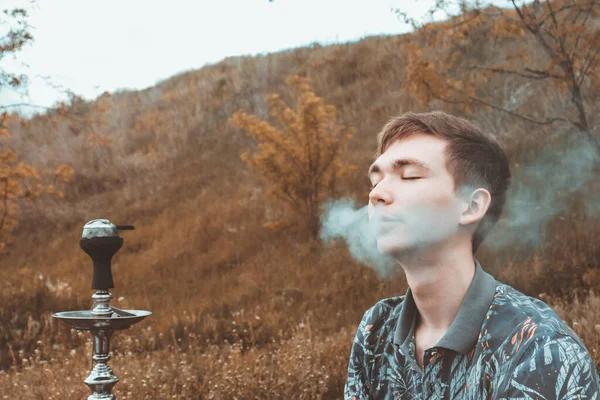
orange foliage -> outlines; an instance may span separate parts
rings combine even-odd
[[[31,165],[20,161],[16,152],[10,149],[0,152],[0,253],[4,252],[5,247],[11,240],[11,232],[17,227],[20,209],[19,205],[22,199],[33,200],[46,194],[52,195],[62,198],[64,193],[57,189],[56,185],[70,182],[74,173],[73,169],[67,164],[61,164],[53,171],[42,173],[53,175],[56,184],[44,183],[39,170]],[[6,112],[0,116],[0,133],[7,138],[11,135],[6,128],[6,123],[10,117]]]
[[[514,1],[512,9],[504,9],[481,2],[462,2],[461,14],[443,22],[423,24],[412,38],[413,45],[409,47],[409,64],[407,68],[407,81],[404,85],[416,99],[426,105],[433,100],[440,100],[459,106],[468,112],[473,105],[493,108],[533,122],[544,124],[560,121],[567,122],[587,134],[592,142],[597,142],[590,133],[589,112],[585,107],[586,97],[593,94],[592,87],[599,87],[600,59],[600,36],[596,21],[600,14],[600,4],[589,0],[543,0],[527,4]],[[504,77],[510,75],[522,80],[537,83],[546,91],[553,90],[556,95],[567,95],[565,100],[568,105],[559,116],[551,115],[534,118],[507,108],[493,101],[493,93],[485,93],[481,90],[497,75]],[[493,49],[496,44],[510,49],[499,58],[498,53],[486,54],[487,49]],[[438,1],[432,10],[446,12],[447,1]],[[584,86],[585,80],[591,81],[591,85]],[[537,44],[528,47],[528,40]]]
[[[57,120],[67,119],[70,131],[77,136],[85,132],[92,137],[95,133],[108,125],[108,118],[112,112],[111,96],[107,91],[92,103],[88,103],[80,97],[75,95],[71,94],[68,104],[65,102],[61,102],[57,105],[56,110],[57,111],[55,116]]]
[[[353,129],[338,125],[335,106],[324,104],[323,100],[312,92],[310,78],[293,75],[288,78],[286,82],[298,99],[295,109],[290,108],[281,98],[279,94],[269,94],[267,100],[271,114],[281,128],[276,127],[251,115],[241,112],[235,112],[229,121],[231,125],[244,130],[257,141],[259,147],[255,153],[245,152],[241,155],[241,159],[258,173],[267,187],[267,196],[272,195],[287,203],[306,221],[308,229],[314,238],[319,230],[319,205],[335,193],[335,185],[338,180],[353,173],[357,168],[343,160],[342,154],[353,133]],[[273,229],[287,225],[279,220],[264,225]]]
[[[91,133],[93,134],[88,135],[86,139],[86,146],[89,147],[94,147],[98,146],[103,147],[109,146],[112,142],[112,138],[111,137],[106,135],[95,134]]]

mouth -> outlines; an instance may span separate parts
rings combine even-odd
[[[397,220],[381,220],[378,225],[377,232],[378,236],[384,234],[393,230],[400,225],[399,221]]]
[[[387,217],[383,218],[380,218],[380,223],[397,223],[401,222],[401,220],[397,218],[392,218]]]

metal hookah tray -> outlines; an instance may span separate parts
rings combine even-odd
[[[53,313],[52,317],[59,319],[77,330],[85,330],[85,331],[98,329],[119,330],[126,329],[152,314],[150,311],[140,310],[123,310],[111,307],[112,313],[108,316],[100,316],[92,314],[92,310],[74,311],[69,311]]]

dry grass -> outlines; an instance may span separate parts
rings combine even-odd
[[[125,244],[114,260],[114,303],[117,307],[152,310],[153,315],[128,331],[114,334],[112,367],[121,380],[114,389],[119,399],[218,399],[341,398],[352,339],[363,312],[380,299],[405,293],[406,281],[381,281],[372,270],[352,260],[343,244],[327,249],[307,240],[293,229],[272,233],[261,226],[266,220],[292,216],[286,208],[263,196],[257,180],[242,164],[238,154],[254,144],[225,124],[228,117],[239,109],[266,117],[264,94],[274,91],[285,93],[284,80],[291,72],[312,76],[316,93],[335,106],[343,122],[358,129],[348,157],[364,172],[375,149],[375,135],[390,116],[416,108],[409,94],[399,91],[404,74],[403,36],[369,38],[353,44],[308,48],[256,57],[235,58],[175,77],[145,91],[115,93],[111,99],[113,113],[96,133],[112,136],[112,147],[92,150],[84,147],[86,132],[69,129],[69,121],[40,116],[28,121],[12,121],[10,144],[26,162],[48,169],[60,162],[69,162],[77,172],[74,183],[65,189],[65,201],[48,200],[23,207],[23,215],[8,254],[3,255],[0,294],[0,399],[81,399],[89,394],[83,380],[91,368],[90,335],[72,331],[51,318],[51,312],[91,308],[91,261],[77,246],[83,223],[95,218],[107,218],[116,223],[136,225],[136,231],[124,233]],[[550,220],[546,240],[536,250],[518,245],[496,252],[483,246],[477,256],[486,269],[501,281],[535,297],[544,292],[548,303],[579,333],[599,364],[600,301],[595,295],[585,296],[586,290],[598,288],[597,268],[600,263],[600,223],[583,212],[575,192],[570,207]],[[502,138],[515,172],[519,164],[536,158],[553,127],[536,127],[499,115],[478,111],[470,117]],[[340,183],[345,195],[366,204],[367,179],[359,178]],[[518,82],[494,79],[487,90],[504,102],[502,86],[518,86]],[[528,99],[536,109],[552,109],[551,99],[540,96]],[[546,181],[527,183],[533,190]],[[564,144],[555,140],[549,143],[558,148]],[[588,110],[600,108],[590,100]]]
[[[171,345],[162,350],[151,352],[137,352],[128,348],[135,347],[130,337],[119,350],[114,352],[115,358],[110,363],[120,380],[113,393],[120,399],[191,398],[237,399],[245,398],[274,399],[289,397],[306,399],[325,398],[340,398],[342,394],[340,389],[345,381],[345,370],[348,361],[344,354],[355,333],[343,329],[334,337],[316,341],[304,327],[290,339],[278,341],[262,350],[252,349],[244,353],[238,343],[207,346],[203,344],[197,346],[191,344],[184,352]],[[20,371],[8,374],[0,373],[0,378],[5,398],[46,399],[83,398],[90,392],[82,382],[87,374],[86,368],[91,357],[91,340],[79,349],[46,351],[44,344],[40,341],[33,357],[25,363]],[[47,357],[55,361],[43,361],[41,357]]]
[[[341,398],[346,371],[348,354],[360,312],[377,299],[406,289],[382,285],[372,275],[352,266],[346,266],[344,276],[340,273],[327,292],[324,286],[307,294],[326,297],[315,305],[309,300],[298,301],[298,291],[285,290],[249,304],[240,304],[220,316],[208,313],[190,299],[186,303],[175,293],[187,311],[171,313],[172,307],[153,305],[153,316],[129,330],[113,335],[113,358],[109,363],[120,379],[114,392],[120,399],[209,398],[218,399]],[[31,310],[21,330],[15,329],[9,349],[10,367],[0,372],[0,394],[6,399],[70,399],[81,398],[89,394],[83,382],[91,367],[91,336],[87,333],[71,331],[49,317],[49,311],[42,311],[48,303],[40,303],[37,318]],[[600,362],[600,298],[593,293],[583,300],[566,301],[541,295],[584,340],[596,363]],[[38,278],[38,283],[28,289],[38,298],[20,299],[29,302],[57,299],[53,310],[69,308],[66,303],[73,301],[70,286]],[[343,273],[344,254],[340,251],[317,263],[325,275],[335,276],[334,268]],[[4,321],[22,316],[22,312],[13,312],[12,318],[2,315]],[[229,292],[230,297],[240,299],[234,289]],[[328,308],[326,298],[337,303]],[[354,288],[344,288],[345,281]],[[360,282],[364,282],[364,293],[360,287]],[[139,301],[134,298],[130,300],[135,305]],[[282,315],[277,309],[288,310]],[[271,262],[264,267],[276,267]],[[174,280],[165,284],[177,284]]]
[[[374,303],[379,295],[392,292],[392,287],[377,280],[373,273],[356,265],[340,246],[322,254],[312,251],[309,246],[280,243],[270,250],[271,258],[263,254],[233,267],[219,267],[236,269],[210,275],[200,267],[195,273],[211,283],[205,286],[191,269],[159,277],[158,268],[168,272],[169,259],[161,266],[149,266],[155,276],[144,285],[133,286],[134,275],[147,273],[138,268],[129,275],[115,273],[115,280],[122,289],[115,289],[115,304],[125,308],[148,308],[154,315],[128,331],[113,335],[113,359],[110,363],[121,380],[114,392],[121,398],[211,398],[220,399],[249,398],[272,399],[285,397],[304,398],[341,398],[350,344],[365,303]],[[90,334],[72,331],[50,317],[50,311],[90,308],[83,293],[92,294],[81,288],[82,296],[74,296],[74,287],[51,277],[37,275],[33,282],[22,278],[29,273],[21,272],[19,282],[28,282],[10,288],[14,302],[3,307],[1,319],[5,328],[21,326],[4,332],[9,338],[7,351],[2,352],[5,369],[0,375],[0,387],[8,398],[82,398],[88,390],[82,382],[90,369],[91,347]],[[183,279],[195,282],[196,289],[187,289]],[[124,256],[115,266],[115,272],[122,269]],[[65,376],[70,378],[59,386]]]

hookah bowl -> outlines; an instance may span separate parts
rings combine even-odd
[[[107,364],[111,358],[110,351],[110,340],[114,331],[127,329],[153,313],[149,311],[141,310],[125,310],[119,309],[109,304],[113,296],[108,290],[114,287],[111,268],[111,260],[115,253],[122,247],[123,239],[119,237],[118,230],[134,230],[134,225],[115,225],[105,219],[94,219],[85,224],[79,246],[93,259],[93,270],[92,289],[96,289],[96,293],[92,295],[94,306],[92,310],[72,311],[53,313],[52,317],[56,318],[71,326],[74,330],[88,331],[94,336],[92,361],[96,362],[90,374],[84,381],[93,392],[87,400],[116,400],[116,396],[111,393],[113,386],[119,381]]]

